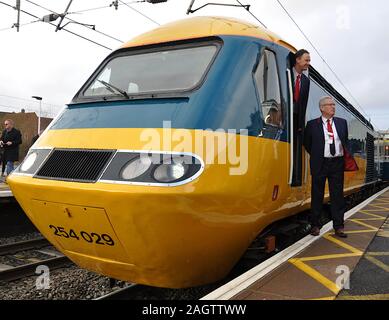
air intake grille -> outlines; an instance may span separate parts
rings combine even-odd
[[[366,167],[366,183],[369,182],[374,181],[376,178],[376,172],[374,160],[374,138],[371,134],[367,133],[366,146],[366,158],[367,162]]]
[[[114,152],[112,151],[90,150],[73,150],[55,149],[48,159],[34,177],[41,178],[70,181],[87,182],[95,182],[99,177],[108,161],[109,161]]]

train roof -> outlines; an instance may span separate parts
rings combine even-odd
[[[236,18],[224,17],[199,16],[180,20],[166,24],[136,37],[124,44],[121,48],[128,48],[169,42],[215,36],[227,35],[244,36],[253,37],[263,39],[285,47],[292,52],[296,53],[297,49],[284,40],[279,36],[267,29]],[[311,66],[310,69],[310,76],[316,80],[346,107],[352,113],[358,118],[367,126],[373,130],[374,129],[370,122],[355,108],[327,81]]]
[[[198,16],[195,17],[179,20],[159,27],[136,37],[123,45],[122,48],[126,48],[152,44],[205,37],[225,35],[248,36],[263,39],[283,46],[294,52],[298,51],[294,47],[269,30],[253,24],[234,18]]]

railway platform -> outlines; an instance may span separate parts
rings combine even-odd
[[[335,236],[331,221],[322,228],[320,236],[316,237],[309,235],[233,280],[205,296],[201,300],[339,300],[351,300],[362,299],[389,300],[389,186],[363,202],[346,213],[345,233],[349,234],[347,238],[339,238]]]
[[[8,185],[5,183],[1,181],[0,182],[0,201],[2,197],[3,198],[12,198],[13,196],[11,191]]]

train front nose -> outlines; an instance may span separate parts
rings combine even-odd
[[[199,179],[186,183],[165,187],[157,185],[116,183],[101,179],[97,182],[62,180],[43,178],[44,171],[40,170],[33,176],[23,175],[16,173],[9,177],[9,183],[16,198],[32,221],[44,236],[60,250],[77,264],[90,270],[115,278],[137,283],[176,288],[199,285],[217,280],[225,276],[251,241],[253,233],[253,219],[242,220],[235,214],[231,214],[237,202],[235,190],[229,196],[223,188],[223,184],[213,180],[210,185],[211,170],[205,170]],[[56,163],[68,161],[63,154],[55,159]],[[58,165],[52,169],[57,173],[61,171]],[[114,158],[110,158],[109,163],[115,164]],[[53,166],[46,160],[47,167]],[[92,179],[86,175],[84,179]]]
[[[221,200],[207,194],[185,195],[182,190],[176,193],[163,194],[164,190],[151,190],[139,186],[128,189],[128,186],[109,186],[97,183],[93,189],[85,184],[69,182],[65,183],[15,175],[10,178],[10,184],[17,199],[29,217],[43,235],[60,250],[80,266],[99,273],[127,281],[165,287],[187,287],[212,282],[226,275],[248,242],[247,236],[250,227],[246,224],[228,219],[220,209],[216,212],[214,204]]]

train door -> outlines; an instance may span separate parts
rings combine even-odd
[[[287,92],[285,68],[285,57],[286,53],[278,46],[268,43],[265,47],[261,47],[258,55],[258,59],[253,73],[259,105],[262,125],[259,134],[263,139],[263,148],[261,154],[261,163],[265,164],[266,172],[266,186],[268,193],[271,197],[272,201],[269,205],[279,205],[285,201],[288,194],[285,190],[287,187],[287,182],[286,177],[288,173],[287,146],[287,128],[288,124],[287,109],[287,102],[285,98]]]
[[[303,147],[303,133],[305,125],[305,106],[303,109],[295,99],[294,95],[295,81],[293,67],[295,63],[294,58],[294,54],[290,53],[287,60],[287,66],[289,89],[289,95],[288,97],[290,109],[289,108],[290,130],[289,129],[291,147],[290,152],[291,156],[290,179],[289,183],[293,187],[301,187],[303,182],[303,173],[305,170],[305,153]]]

